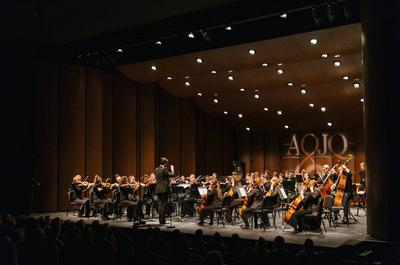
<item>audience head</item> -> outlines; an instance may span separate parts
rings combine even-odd
[[[285,245],[285,242],[283,237],[281,236],[276,236],[274,240],[274,249],[277,251],[283,250]]]
[[[205,264],[208,265],[221,265],[225,264],[223,262],[222,256],[220,252],[216,250],[212,250],[214,251],[210,251],[207,253],[206,260]]]

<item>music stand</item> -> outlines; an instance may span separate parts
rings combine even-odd
[[[173,186],[171,185],[170,184],[170,189],[171,189],[169,193],[168,192],[168,197],[167,210],[170,206],[171,208],[172,200],[172,194],[174,190]],[[172,222],[172,211],[170,214],[170,222],[168,226],[165,227],[170,229],[172,228],[176,228],[175,227]]]
[[[247,196],[247,193],[245,187],[241,186],[235,188],[238,194],[238,196],[242,198],[243,197]]]
[[[207,188],[203,187],[197,187],[199,193],[201,197],[203,197],[207,195]]]

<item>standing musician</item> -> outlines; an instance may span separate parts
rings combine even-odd
[[[73,190],[75,195],[74,203],[78,203],[80,204],[79,217],[85,215],[85,217],[89,217],[91,207],[90,203],[90,199],[84,197],[84,193],[93,185],[86,181],[82,181],[82,179],[81,175],[75,175],[72,182],[71,186],[71,190]]]
[[[294,233],[302,232],[303,228],[303,219],[304,215],[316,212],[318,212],[318,199],[320,198],[321,194],[319,189],[315,186],[314,185],[313,189],[309,188],[308,189],[304,191],[304,197],[301,202],[302,208],[294,212],[288,222],[294,229]]]
[[[158,196],[158,201],[159,223],[162,224],[166,224],[166,220],[165,219],[167,208],[169,188],[169,178],[173,176],[174,176],[174,167],[172,164],[170,167],[170,171],[168,171],[168,159],[165,157],[161,157],[160,162],[160,166],[155,169],[156,181],[156,187],[155,192]]]
[[[353,195],[352,182],[352,173],[348,167],[344,164],[341,165],[336,168],[336,173],[337,173],[339,177],[343,174],[345,176],[346,180],[343,193],[343,199],[342,204],[344,208],[344,214],[342,222],[348,225],[349,221],[350,201]],[[333,189],[338,189],[338,183],[333,184]],[[337,196],[338,191],[336,190],[335,196]],[[340,178],[337,179],[340,180]]]
[[[106,198],[106,194],[110,192],[111,188],[111,184],[106,182],[103,182],[102,178],[98,175],[95,175],[94,181],[94,185],[92,190],[93,196],[93,203],[97,206],[101,208],[101,212],[102,218],[103,220],[107,220],[109,219],[108,215],[112,213],[113,204],[111,200],[111,199]]]
[[[261,183],[259,178],[255,178],[257,179],[254,179],[254,184],[251,191],[247,196],[248,204],[247,206],[242,208],[241,213],[245,225],[241,227],[244,229],[249,229],[249,224],[248,217],[249,217],[254,213],[252,212],[260,207],[261,207],[263,199],[263,194],[262,189],[260,186]],[[254,227],[257,228],[257,219],[255,215],[254,218]]]
[[[331,208],[333,205],[334,201],[334,197],[333,195],[335,186],[334,185],[338,179],[338,176],[335,170],[336,166],[335,166],[331,169],[329,165],[325,163],[322,168],[322,175],[321,177],[322,181],[321,194],[324,198],[324,207]],[[337,212],[334,212],[335,218],[336,221],[337,219]]]

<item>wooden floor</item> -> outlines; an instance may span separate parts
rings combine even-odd
[[[282,231],[282,221],[281,217],[277,216],[277,231],[272,226],[265,231],[262,229],[255,229],[245,230],[240,227],[239,220],[235,225],[227,224],[223,228],[222,224],[210,226],[209,225],[197,226],[197,218],[192,217],[183,219],[176,217],[172,217],[172,224],[175,228],[168,228],[170,219],[167,220],[167,225],[158,225],[158,218],[145,218],[146,225],[151,226],[158,227],[163,231],[171,231],[178,229],[184,233],[193,234],[199,228],[203,229],[204,235],[211,235],[218,231],[223,237],[229,237],[235,233],[239,234],[241,238],[257,240],[260,236],[271,242],[276,236],[280,235],[284,237],[286,242],[290,244],[303,244],[306,238],[312,238],[316,246],[322,247],[335,248],[344,245],[354,245],[362,241],[375,240],[366,234],[366,213],[360,209],[358,217],[356,216],[357,210],[355,207],[350,210],[356,219],[350,219],[350,225],[339,224],[335,227],[330,227],[327,218],[324,221],[327,231],[322,234],[318,231],[312,232],[309,231],[297,234],[293,234],[293,228],[286,226]],[[80,218],[70,212],[67,218],[65,212],[52,212],[50,213],[36,213],[32,215],[35,217],[48,215],[52,218],[59,217],[64,220],[68,219],[74,221],[82,219],[85,223],[90,223],[94,220],[98,220],[102,223],[107,223],[112,227],[131,228],[133,224],[127,221],[126,218],[104,221],[97,217],[84,218]]]

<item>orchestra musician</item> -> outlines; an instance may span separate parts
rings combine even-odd
[[[316,212],[318,211],[318,199],[320,198],[321,194],[319,189],[315,185],[313,188],[309,188],[305,190],[303,194],[304,196],[301,202],[302,208],[293,213],[288,223],[294,228],[294,233],[302,232],[303,230],[303,219],[304,215]]]
[[[156,184],[156,178],[155,173],[151,173],[150,175],[145,174],[142,179],[143,179],[144,188],[143,189],[144,194],[143,198],[144,198],[143,202],[145,205],[145,216],[149,217],[150,215],[150,211],[153,204],[156,206],[158,205],[154,203],[154,195]]]
[[[209,225],[213,225],[213,215],[212,210],[220,207],[222,202],[222,191],[219,184],[216,173],[213,173],[213,174],[210,180],[210,185],[208,189],[207,197],[207,201],[205,202],[205,206],[202,210],[199,215],[199,219],[198,225],[204,225],[204,221],[206,216],[209,216],[210,220],[210,221]]]
[[[107,220],[109,219],[108,215],[112,213],[113,204],[111,200],[111,199],[106,198],[106,194],[110,193],[111,188],[111,184],[106,182],[103,182],[102,178],[98,175],[95,175],[93,189],[92,187],[93,198],[93,202],[97,207],[101,208],[101,212],[102,218],[103,220]]]
[[[232,216],[233,210],[242,205],[243,205],[244,201],[244,199],[243,198],[239,198],[239,196],[236,189],[239,187],[243,186],[242,185],[240,181],[240,175],[239,177],[236,171],[232,172],[231,182],[232,182],[231,186],[232,190],[232,200],[226,214],[226,218],[227,222],[231,223],[232,221]]]
[[[254,183],[252,188],[250,192],[247,196],[247,201],[248,199],[249,205],[247,205],[247,208],[242,209],[242,217],[245,224],[245,225],[241,227],[244,229],[249,229],[249,223],[248,219],[253,213],[253,211],[261,207],[262,206],[263,198],[263,194],[264,194],[261,187],[261,183],[259,178],[255,178],[257,179],[254,179]],[[254,227],[257,228],[257,216],[254,216]]]
[[[271,179],[271,183],[270,188],[266,193],[266,204],[263,205],[263,207],[268,208],[276,208],[279,203],[279,198],[280,200],[279,194],[279,190],[281,183],[279,179],[275,177],[274,177]],[[270,226],[268,215],[264,216],[263,217],[263,221],[265,226]]]
[[[74,203],[76,203],[80,204],[80,207],[78,215],[80,217],[84,215],[85,217],[89,217],[91,208],[90,202],[90,198],[85,198],[84,193],[93,185],[85,181],[82,181],[82,179],[81,175],[75,175],[73,178],[71,186],[71,190],[73,190],[75,194],[75,198]]]
[[[124,175],[121,179],[120,184],[118,188],[119,192],[119,201],[118,206],[128,207],[127,208],[127,217],[128,221],[130,221],[134,220],[135,222],[138,221],[139,214],[138,195],[139,185],[141,185],[137,182],[133,182],[133,183],[128,182],[128,178]]]
[[[161,157],[160,162],[160,166],[159,166],[155,169],[156,181],[156,186],[155,193],[157,194],[158,198],[158,203],[159,223],[162,224],[166,224],[166,219],[165,219],[167,208],[169,188],[169,178],[173,176],[174,176],[174,167],[172,164],[170,167],[170,171],[168,171],[168,159],[165,157]]]
[[[359,191],[363,191],[366,190],[366,166],[365,162],[361,162],[360,165],[360,169],[359,173],[360,181]]]
[[[336,172],[339,176],[343,173],[346,178],[346,181],[344,189],[343,198],[342,204],[344,208],[344,214],[343,218],[342,223],[347,224],[349,223],[350,199],[351,200],[353,195],[352,182],[352,173],[348,167],[344,164],[340,166],[336,167]],[[333,184],[333,189],[337,188],[337,183]]]
[[[189,187],[185,189],[185,194],[183,198],[181,212],[181,217],[183,217],[186,215],[193,216],[194,212],[195,195],[197,191],[197,186],[198,186],[195,175],[191,174],[188,181]]]

